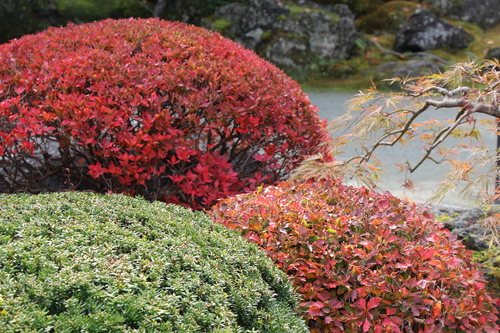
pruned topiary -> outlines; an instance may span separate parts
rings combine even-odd
[[[413,332],[417,333],[446,332],[498,332],[499,327],[495,324],[497,310],[492,299],[485,291],[485,280],[471,259],[471,253],[424,209],[394,197],[388,193],[380,194],[366,189],[344,186],[339,179],[328,178],[323,180],[288,183],[268,187],[258,192],[241,195],[221,201],[212,211],[214,221],[238,230],[248,239],[258,244],[289,276],[304,298],[300,305],[307,318],[312,332]]]
[[[122,192],[141,195],[148,199],[179,203],[198,209],[209,206],[222,197],[255,189],[260,183],[273,183],[282,178],[307,155],[315,153],[317,145],[328,138],[324,123],[298,84],[274,66],[248,50],[214,32],[184,24],[151,19],[108,20],[81,25],[71,25],[27,36],[0,46],[0,191],[11,193],[25,191],[34,193],[67,189]]]
[[[220,225],[214,225],[202,212],[193,212],[186,208],[117,195],[98,195],[90,193],[68,192],[64,193],[35,195],[0,195],[0,327],[2,332],[170,332],[174,333],[211,332],[225,333],[236,332],[307,332],[306,326],[295,310],[296,298],[286,277],[257,247],[245,241],[236,233]]]

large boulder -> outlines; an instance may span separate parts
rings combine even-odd
[[[274,24],[271,40],[262,48],[262,55],[275,64],[285,69],[306,68],[320,59],[328,61],[335,59],[346,59],[350,54],[357,34],[352,12],[351,13],[346,5],[324,6],[317,5],[311,10],[305,9],[287,16]]]
[[[292,36],[280,36],[279,38],[266,46],[265,53],[266,58],[281,67],[285,67],[295,68],[308,62],[312,59],[307,55],[308,47],[308,43],[304,38]]]
[[[425,3],[429,4],[433,11],[437,13],[440,16],[446,15],[450,10],[453,6],[454,2],[451,0],[424,0]]]
[[[397,33],[394,45],[394,50],[398,52],[418,52],[437,49],[446,48],[457,50],[466,48],[473,39],[473,37],[460,27],[456,27],[446,22],[439,19],[427,9],[421,8],[416,11],[410,18],[400,29]]]
[[[255,31],[266,29],[272,29],[273,25],[280,15],[286,15],[290,12],[289,9],[280,4],[279,4],[272,0],[249,0],[248,4],[240,3],[234,3],[221,7],[215,12],[215,16],[219,17],[231,22],[229,32],[236,37],[236,41],[244,45],[245,47],[250,48],[248,44],[248,37],[251,41],[254,37]]]
[[[451,18],[479,25],[481,28],[486,29],[490,28],[500,23],[500,1],[496,0],[464,0],[460,1],[448,0],[425,0],[426,3],[430,4],[433,10],[437,12],[439,16],[447,16]]]
[[[296,69],[303,70],[311,67],[313,63],[324,60],[343,59],[348,58],[354,45],[357,32],[354,22],[354,15],[346,5],[320,5],[313,2],[302,1],[298,4],[288,5],[275,0],[250,0],[247,4],[235,3],[219,8],[211,18],[206,19],[203,23],[204,27],[215,30],[241,44],[245,47],[255,51],[283,69]]]

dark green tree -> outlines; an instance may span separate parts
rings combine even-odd
[[[14,38],[17,38],[25,34],[28,34],[43,30],[52,25],[58,25],[60,22],[60,18],[53,0],[5,0],[0,2],[0,43],[3,43]]]
[[[195,24],[199,23],[201,18],[212,15],[217,8],[235,1],[244,2],[248,0],[135,0],[5,0],[0,2],[0,45],[12,39],[44,30],[51,26],[64,26],[69,22],[79,24],[111,18],[120,19],[118,18],[140,17],[144,18],[151,17],[157,17],[174,21],[180,21]]]

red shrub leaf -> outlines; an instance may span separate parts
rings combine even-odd
[[[375,297],[370,299],[367,305],[367,309],[370,310],[375,308],[378,307],[381,301],[381,298]]]
[[[496,329],[497,311],[491,298],[484,291],[484,280],[464,246],[433,220],[427,210],[386,194],[380,194],[364,188],[354,188],[343,185],[340,179],[326,178],[321,180],[283,183],[254,192],[221,201],[210,211],[213,220],[246,234],[249,227],[256,234],[254,238],[279,267],[287,273],[303,299],[301,307],[314,332],[362,331],[367,332],[405,332],[410,326],[413,332],[491,332]]]
[[[272,184],[281,180],[308,155],[328,152],[318,144],[330,140],[325,125],[298,84],[273,65],[221,35],[192,25],[153,19],[109,20],[49,29],[34,35],[25,36],[0,46],[0,154],[5,157],[0,165],[0,172],[10,176],[0,178],[0,189],[11,192],[20,191],[35,192],[68,189],[134,193],[152,200],[161,199],[199,209],[207,208],[221,198],[253,190],[263,183]],[[24,165],[23,170],[11,171],[11,165]]]

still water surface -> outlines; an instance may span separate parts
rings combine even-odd
[[[405,180],[405,174],[398,171],[394,163],[400,163],[408,160],[415,161],[419,147],[405,146],[403,149],[398,146],[393,147],[383,147],[376,153],[385,166],[385,174],[381,175],[381,180],[379,184],[382,191],[389,191],[394,195],[398,197],[405,198],[421,203],[425,202],[431,195],[439,183],[443,181],[445,174],[450,170],[445,164],[437,165],[431,162],[426,162],[417,170],[413,173],[406,176],[415,183],[416,190],[412,191],[405,190],[402,186]],[[330,120],[341,115],[346,111],[345,102],[354,96],[353,94],[330,92],[307,92],[311,102],[319,108],[319,114],[321,118]],[[458,191],[447,196],[441,203],[462,206],[473,206],[474,202],[470,200],[459,198]],[[494,148],[496,144],[496,138],[491,134],[483,134],[483,138],[487,145]],[[433,110],[428,117],[444,118],[446,110],[442,109],[440,110]],[[355,147],[352,147],[346,154],[354,154]],[[448,113],[452,111],[447,109]]]

